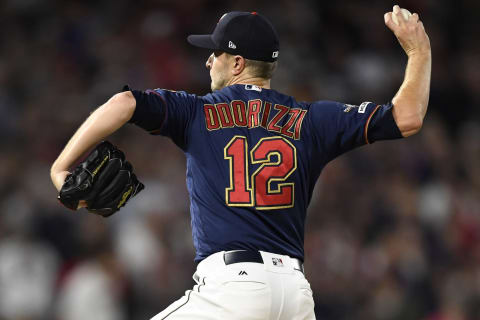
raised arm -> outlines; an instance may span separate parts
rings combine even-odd
[[[51,179],[57,190],[60,190],[68,173],[68,170],[76,160],[78,160],[86,151],[106,137],[113,133],[130,120],[134,112],[136,105],[136,101],[133,95],[129,90],[115,95],[92,113],[80,127],[72,137],[51,167]]]
[[[386,13],[384,17],[386,26],[393,31],[403,49],[408,57],[408,61],[403,82],[398,91],[392,100],[393,106],[393,115],[397,125],[405,138],[416,133],[421,129],[427,109],[429,97],[431,72],[431,53],[430,42],[423,25],[419,18],[418,14],[415,13],[407,20],[402,16],[400,7],[395,5],[392,12]],[[398,25],[393,22],[392,15],[396,15],[398,21]]]

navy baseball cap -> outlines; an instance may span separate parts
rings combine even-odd
[[[247,59],[269,62],[273,62],[277,60],[279,52],[279,41],[278,36],[272,24],[263,16],[255,12],[229,12],[222,16],[216,26],[212,34],[204,35],[192,35],[188,36],[187,41],[191,44],[198,47],[223,51],[235,55],[240,55]]]

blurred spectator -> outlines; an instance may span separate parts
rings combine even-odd
[[[7,237],[0,242],[0,318],[5,319],[38,319],[40,315],[44,317],[50,314],[55,290],[55,284],[58,267],[58,259],[56,253],[47,245],[28,239],[24,239],[16,237]]]
[[[70,320],[95,319],[102,320],[119,320],[126,319],[125,308],[122,303],[121,294],[121,282],[117,274],[118,271],[112,256],[106,254],[95,260],[86,262],[76,267],[67,277],[64,281],[63,285],[59,292],[59,298],[57,302],[57,314],[59,319]]]

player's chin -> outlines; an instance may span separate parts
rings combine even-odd
[[[214,91],[223,89],[227,85],[228,79],[227,79],[221,75],[218,75],[218,73],[215,77],[211,77],[211,86],[212,92]]]
[[[212,92],[222,89],[222,86],[217,83],[216,83],[212,81],[211,84],[211,90]]]

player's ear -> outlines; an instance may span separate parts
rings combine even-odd
[[[242,73],[245,68],[245,60],[242,56],[238,55],[234,55],[236,56],[233,56],[233,61],[232,74],[235,76],[240,75],[238,74]]]

